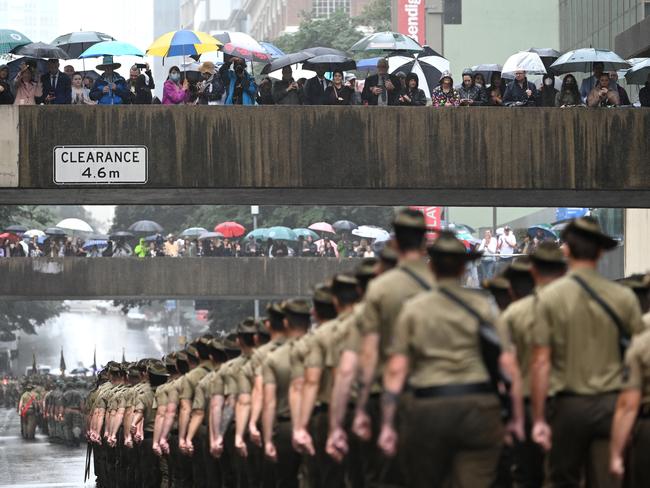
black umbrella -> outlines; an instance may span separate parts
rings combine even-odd
[[[130,238],[135,236],[130,232],[124,231],[123,231],[118,231],[111,234],[110,237],[111,239]]]
[[[350,221],[346,220],[341,220],[336,222],[335,221],[332,225],[332,226],[337,232],[344,231],[351,231],[357,228],[358,226],[354,223]]]
[[[269,63],[262,69],[262,74],[267,74],[285,67],[300,63],[302,63],[315,56],[315,55],[305,51],[300,51],[300,52],[288,54],[280,57]]]
[[[539,55],[547,71],[547,72],[551,72],[550,67],[560,56],[562,54],[558,51],[551,48],[530,48],[528,51]]]
[[[51,44],[60,48],[67,53],[69,58],[77,58],[86,50],[93,45],[105,41],[112,41],[116,40],[112,36],[100,32],[90,31],[79,31],[60,36],[53,40]]]
[[[21,65],[24,63],[31,65],[35,68],[36,73],[47,73],[47,63],[45,60],[32,57],[21,57],[7,63],[7,67],[9,68],[9,79],[13,81],[20,71]]]
[[[40,42],[36,42],[17,47],[12,52],[13,54],[43,59],[69,59],[70,57],[64,50],[58,47]]]
[[[67,235],[65,231],[65,230],[62,229],[57,227],[49,227],[51,228],[46,228],[44,231],[45,234],[49,236],[65,236]]]
[[[11,225],[3,229],[6,232],[19,233],[23,233],[27,232],[28,228],[22,225]]]
[[[343,71],[354,70],[356,69],[356,61],[346,56],[343,56],[331,54],[321,55],[311,58],[303,64],[302,69],[317,71],[319,67],[328,72],[339,70]]]
[[[86,241],[96,240],[99,241],[108,241],[110,237],[108,235],[102,234],[91,234],[87,237]]]
[[[147,220],[142,220],[134,223],[129,227],[129,231],[135,232],[148,233],[154,232],[158,233],[163,231],[163,228],[157,223],[153,221]]]

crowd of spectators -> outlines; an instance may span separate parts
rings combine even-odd
[[[456,107],[461,106],[522,106],[561,107],[579,106],[602,107],[631,105],[627,91],[619,84],[617,72],[605,73],[601,63],[594,63],[592,76],[585,78],[580,85],[572,74],[564,75],[559,91],[555,86],[555,75],[544,75],[540,88],[529,80],[525,71],[517,71],[513,80],[504,79],[499,72],[494,72],[488,85],[481,73],[475,73],[470,69],[463,70],[461,83],[456,86],[450,72],[443,72],[436,87],[427,95],[419,86],[421,81],[415,73],[388,73],[388,59],[379,59],[376,73],[358,81],[353,73],[334,70],[329,80],[322,69],[317,69],[315,77],[294,79],[291,65],[282,69],[282,77],[279,81],[266,76],[258,81],[248,70],[246,62],[241,58],[227,57],[219,68],[209,60],[201,64],[198,73],[181,71],[180,67],[172,66],[164,83],[162,101],[153,95],[154,81],[148,64],[137,64],[130,67],[128,80],[117,72],[121,65],[109,59],[96,67],[102,74],[96,79],[82,75],[69,66],[60,71],[59,61],[53,58],[47,62],[48,72],[40,75],[34,63],[23,64],[17,76],[11,81],[7,66],[0,66],[0,104],[74,104],[101,105],[162,103],[166,105],[367,105]],[[644,107],[650,106],[650,77],[639,93],[639,104]]]

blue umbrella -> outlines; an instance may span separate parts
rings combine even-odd
[[[377,63],[382,57],[374,57],[372,58],[362,59],[357,62],[357,71],[376,71]]]
[[[315,240],[321,239],[320,238],[320,237],[317,233],[312,230],[304,228],[296,228],[292,230],[295,233],[297,237],[301,237],[306,238],[310,236]]]
[[[85,249],[89,249],[95,246],[99,248],[103,248],[107,247],[108,243],[106,240],[92,240],[92,239],[84,242],[83,247]]]
[[[268,232],[268,237],[274,240],[297,241],[298,237],[293,230],[287,227],[279,226],[271,227]]]
[[[180,235],[182,237],[193,237],[195,238],[204,234],[208,232],[207,229],[200,227],[192,227],[184,230]]]
[[[256,240],[264,240],[268,239],[269,229],[265,228],[259,228],[250,232],[246,235],[246,239],[250,239],[250,237],[252,237]]]
[[[543,231],[544,235],[544,239],[558,240],[558,236],[556,232],[549,225],[545,224],[540,224],[538,225],[532,226],[527,229],[528,235],[532,237],[536,236],[538,230]]]
[[[272,43],[260,41],[259,43],[272,58],[275,59],[285,55],[283,51],[273,44]]]
[[[79,57],[80,59],[107,56],[138,56],[143,57],[144,53],[136,47],[128,43],[119,41],[104,41],[93,45],[84,51]]]

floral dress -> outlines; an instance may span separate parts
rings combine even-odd
[[[455,106],[459,106],[460,102],[460,96],[457,90],[452,87],[446,94],[439,85],[433,90],[432,97],[432,104],[434,107]]]

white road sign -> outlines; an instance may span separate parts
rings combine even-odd
[[[89,146],[75,145],[73,146],[55,146],[54,151],[54,168],[53,179],[55,184],[78,184],[91,185],[114,184],[143,184],[147,182],[148,176],[148,150],[146,146],[117,146],[101,145]]]

